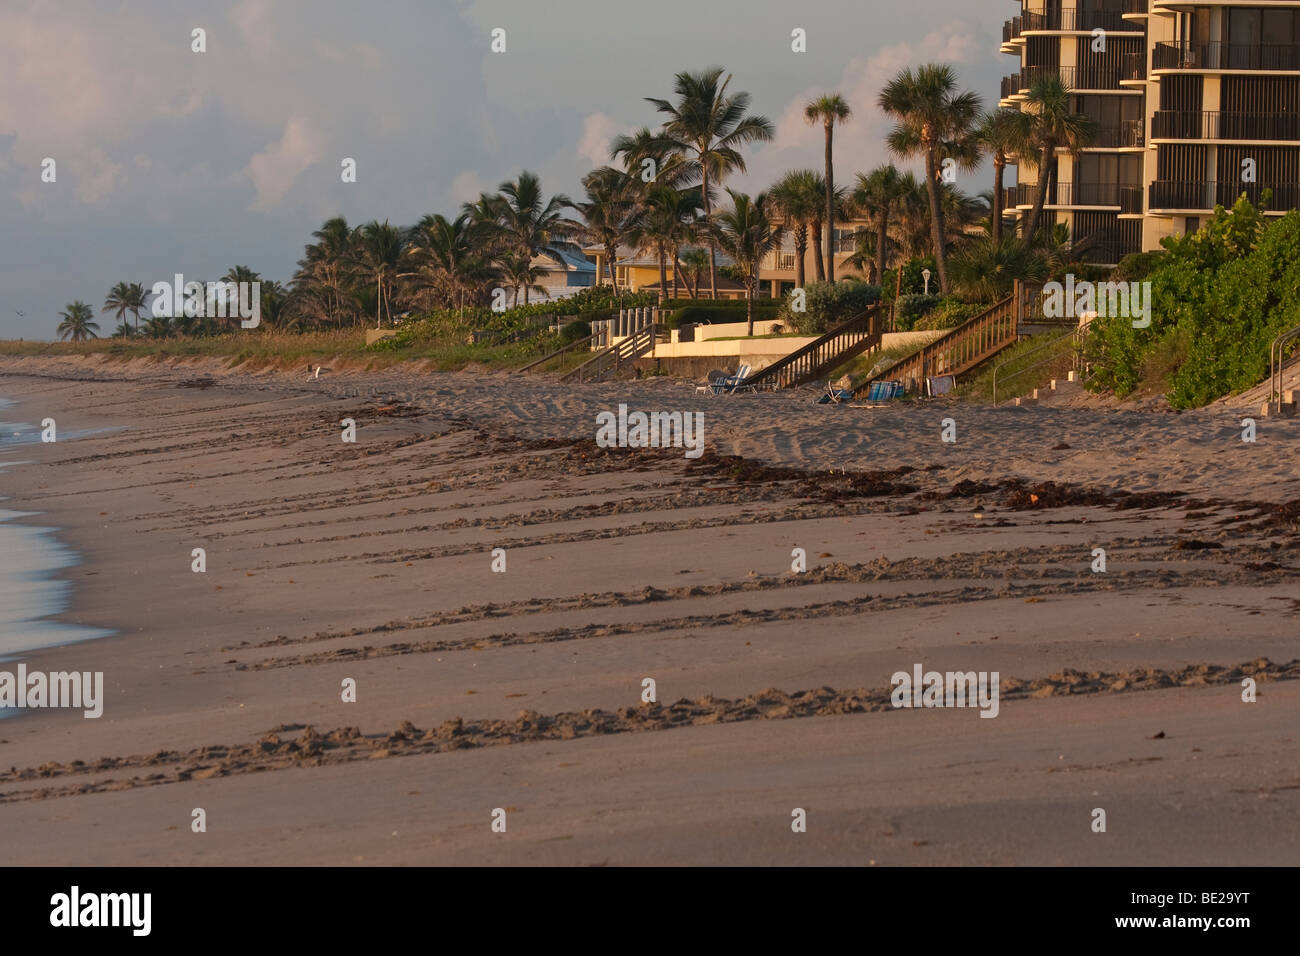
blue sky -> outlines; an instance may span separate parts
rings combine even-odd
[[[100,307],[113,282],[215,278],[237,263],[287,282],[312,230],[331,215],[408,225],[427,212],[448,212],[526,168],[541,175],[545,189],[578,195],[581,176],[607,159],[607,143],[615,135],[656,121],[646,95],[670,98],[673,73],[723,65],[778,129],[776,141],[748,150],[749,173],[727,184],[754,191],[791,167],[821,167],[821,132],[804,124],[800,107],[813,94],[834,90],[846,96],[856,116],[836,137],[836,180],[842,183],[888,159],[881,141],[890,124],[873,105],[880,87],[903,66],[938,60],[954,64],[964,84],[995,106],[998,80],[1015,62],[996,51],[1008,4],[965,0],[807,0],[799,5],[771,0],[423,0],[288,0],[84,2],[80,0],[5,0],[0,19],[0,338],[53,339],[59,310],[76,298]],[[340,182],[340,162],[347,156],[357,160],[358,182]],[[490,52],[492,29],[506,30],[506,53]],[[192,29],[206,30],[207,53],[191,52]],[[807,31],[807,53],[790,51],[794,28]],[[41,162],[56,159],[57,182],[41,182]],[[983,174],[962,184],[972,191],[992,188]],[[112,332],[113,319],[104,315],[100,333]]]

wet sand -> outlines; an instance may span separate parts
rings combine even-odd
[[[21,449],[29,463],[4,472],[5,507],[34,512],[80,554],[67,623],[114,629],[116,636],[29,654],[29,669],[104,671],[105,716],[37,710],[0,723],[0,811],[6,821],[5,863],[392,863],[1281,864],[1300,859],[1300,643],[1297,639],[1300,420],[1259,420],[1259,441],[1243,444],[1237,407],[1178,414],[1087,408],[987,408],[952,403],[878,409],[814,406],[810,392],[711,399],[666,379],[571,388],[544,378],[417,372],[258,373],[199,362],[160,364],[0,358],[0,391],[26,421],[56,417],[61,433],[122,425],[126,429]],[[639,410],[703,411],[707,453],[595,447],[595,416],[622,403]],[[889,677],[919,663],[927,670],[1000,672],[1001,711],[893,708]],[[339,421],[356,419],[357,443],[341,442]],[[807,833],[790,832],[793,808],[807,810]],[[207,833],[190,832],[194,807],[207,811]],[[655,679],[658,703],[642,704],[642,679]],[[1107,833],[1090,831],[1095,807],[1107,809]],[[957,443],[940,441],[942,418],[955,419]],[[190,571],[194,547],[206,548],[207,572]],[[1244,677],[1258,682],[1258,702],[1241,701]],[[1094,548],[1107,549],[1106,573],[1092,572]],[[793,548],[807,552],[807,571],[791,571]],[[492,549],[505,549],[506,573],[492,572]],[[493,809],[506,810],[506,833],[491,831]],[[344,679],[356,681],[356,703],[341,700]]]

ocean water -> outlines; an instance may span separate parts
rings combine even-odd
[[[66,624],[48,619],[68,608],[73,583],[54,579],[56,572],[80,563],[77,553],[57,539],[57,527],[15,523],[15,519],[32,517],[36,514],[5,509],[0,496],[0,661],[13,659],[36,649],[108,636],[112,631]],[[0,494],[4,488],[6,474],[27,463],[15,446],[40,442],[40,424],[10,421],[7,412],[15,403],[0,397]],[[89,432],[59,433],[59,441],[72,440]]]

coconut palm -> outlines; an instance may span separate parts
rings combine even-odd
[[[795,255],[796,287],[803,288],[806,284],[806,256],[808,244],[810,223],[824,214],[824,191],[820,186],[818,174],[813,170],[804,169],[787,172],[772,188],[770,195],[776,209],[784,219],[788,229],[792,233]]]
[[[533,256],[527,252],[513,251],[504,254],[497,260],[501,279],[513,289],[512,306],[518,305],[520,289],[524,294],[524,305],[528,304],[530,291],[546,296],[547,290],[537,282],[546,274],[543,269],[533,265]]]
[[[391,302],[393,285],[401,268],[405,247],[403,231],[389,224],[386,219],[383,223],[373,220],[360,227],[355,255],[355,262],[366,282],[374,285],[376,297],[376,328],[382,326],[382,316],[386,314],[391,324],[392,318]]]
[[[132,283],[120,282],[114,285],[105,301],[101,311],[105,313],[113,313],[120,323],[124,323],[127,313],[134,315],[137,332],[139,326],[140,314],[145,306],[146,294],[142,283]]]
[[[93,321],[93,310],[89,305],[77,299],[65,307],[65,311],[60,313],[61,321],[57,329],[60,340],[69,340],[79,342],[97,338],[98,324]]]
[[[847,103],[840,94],[834,93],[821,96],[807,103],[804,112],[805,118],[810,125],[822,122],[824,133],[825,197],[827,277],[828,281],[834,281],[834,265],[835,241],[834,234],[835,212],[833,167],[832,155],[833,129],[836,122],[842,125],[850,119],[852,114]]]
[[[1034,241],[1049,191],[1054,190],[1057,182],[1057,169],[1054,160],[1058,149],[1065,149],[1075,155],[1094,141],[1097,133],[1097,123],[1089,116],[1073,111],[1073,95],[1059,75],[1045,74],[1033,82],[1026,99],[1027,128],[1023,140],[1025,146],[1021,159],[1022,166],[1029,166],[1038,170],[1038,187],[1035,201],[1025,225],[1023,237],[1029,244]]]
[[[516,180],[500,184],[501,201],[495,204],[499,223],[506,237],[517,250],[530,256],[545,255],[561,261],[561,243],[576,233],[579,225],[565,217],[564,210],[573,204],[565,194],[557,194],[544,201],[539,177],[525,170]]]
[[[852,202],[866,218],[875,222],[876,234],[873,250],[875,255],[875,282],[882,282],[887,263],[889,240],[888,232],[893,209],[916,185],[915,178],[905,176],[892,164],[884,164],[866,174],[858,174],[855,187],[851,195]]]
[[[701,278],[709,263],[709,256],[705,248],[688,248],[680,254],[679,261],[684,277],[688,284],[693,299],[699,299],[699,287]]]
[[[728,189],[733,206],[718,217],[718,242],[726,253],[731,256],[741,274],[747,296],[747,334],[753,336],[753,302],[758,280],[758,271],[762,258],[780,246],[786,226],[774,220],[774,206],[768,193],[762,192],[752,198],[746,194]]]
[[[639,247],[654,253],[657,258],[660,279],[659,300],[662,306],[668,298],[666,265],[670,257],[676,263],[678,250],[692,235],[691,226],[700,207],[699,194],[693,189],[682,191],[669,186],[656,186],[647,192],[642,210],[636,220],[634,235]],[[676,283],[676,267],[674,273],[674,286]]]
[[[1004,178],[1009,156],[1019,154],[1025,147],[1028,135],[1028,116],[1018,110],[999,109],[986,113],[975,136],[982,147],[992,158],[994,170],[994,190],[992,195],[990,233],[994,244],[1000,243],[1002,236],[1003,216]]]
[[[595,169],[582,179],[587,201],[573,203],[573,207],[583,219],[577,234],[584,243],[602,247],[605,253],[606,269],[612,288],[617,286],[615,267],[618,245],[632,229],[636,207],[633,188],[628,184],[628,176],[619,170],[607,166]],[[601,285],[601,277],[597,275],[596,284]]]
[[[908,68],[899,73],[879,94],[878,105],[898,122],[888,138],[891,152],[904,159],[920,155],[924,158],[931,219],[931,239],[942,292],[948,293],[945,234],[940,192],[940,166],[946,144],[960,142],[968,137],[982,110],[980,97],[972,91],[959,92],[956,75],[950,66],[943,64],[928,64],[916,69]]]
[[[294,278],[290,306],[293,314],[302,318],[323,316],[326,323],[342,325],[345,320],[360,318],[359,304],[351,292],[358,237],[356,231],[350,228],[345,218],[338,216],[328,220],[312,234],[316,242],[307,246]]]
[[[472,298],[489,276],[490,268],[479,251],[478,231],[466,213],[450,221],[440,214],[424,216],[409,232],[406,254],[411,271],[407,273],[416,300],[463,307],[467,294]]]
[[[692,172],[698,175],[706,224],[712,220],[711,183],[720,185],[729,173],[747,171],[740,147],[753,142],[770,141],[774,135],[774,126],[763,116],[746,116],[751,102],[747,92],[727,93],[732,75],[723,80],[723,68],[711,68],[698,73],[682,72],[675,75],[674,88],[678,103],[656,98],[647,98],[665,117],[662,139],[665,150],[670,154],[679,155]],[[716,242],[711,235],[708,241],[711,297],[717,299]]]

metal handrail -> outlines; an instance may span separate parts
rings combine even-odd
[[[1081,342],[1087,331],[1087,326],[1073,329],[1017,356],[1005,360],[994,366],[992,376],[992,400],[995,407],[998,403],[997,399],[998,377],[999,370],[1012,362],[1022,360],[1027,357],[1070,340]],[[1004,379],[1004,383],[1012,378],[1042,366],[1058,359],[1061,355],[1054,355],[1010,374]]]
[[[1283,360],[1284,345],[1289,341],[1300,338],[1300,326],[1283,333],[1273,340],[1270,347],[1270,403],[1277,402],[1279,413],[1282,400]]]

